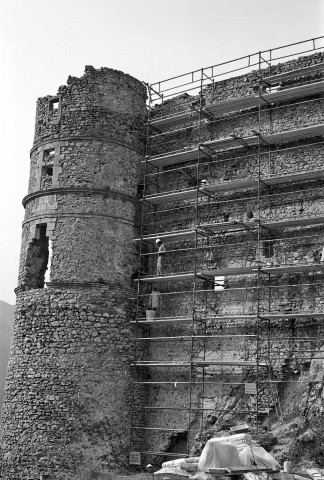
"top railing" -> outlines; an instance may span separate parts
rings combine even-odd
[[[149,86],[150,103],[151,105],[185,93],[193,95],[197,95],[201,88],[216,81],[221,81],[234,76],[242,75],[265,68],[269,68],[271,73],[271,67],[277,64],[282,60],[293,59],[298,56],[316,52],[324,49],[324,36],[314,38],[282,46],[267,50],[258,52],[190,72],[151,84]]]

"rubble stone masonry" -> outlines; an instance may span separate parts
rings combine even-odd
[[[134,352],[133,336],[129,322],[134,316],[134,293],[130,280],[138,262],[133,241],[138,185],[143,149],[146,91],[142,83],[123,73],[106,68],[98,70],[88,66],[81,78],[69,78],[66,86],[60,86],[57,96],[40,98],[37,104],[35,135],[31,156],[29,191],[23,202],[26,210],[23,226],[16,315],[2,418],[2,439],[3,479],[39,478],[40,473],[53,473],[57,476],[98,461],[109,466],[127,464],[132,397],[130,373]],[[50,269],[50,277],[44,286],[44,273]]]

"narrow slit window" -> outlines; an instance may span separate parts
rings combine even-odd
[[[53,250],[52,249],[52,242],[50,239],[48,242],[48,258],[47,267],[44,278],[45,288],[47,283],[50,282],[51,269],[52,257]]]

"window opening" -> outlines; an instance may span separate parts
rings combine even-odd
[[[274,243],[269,240],[266,240],[261,242],[262,255],[266,258],[270,258],[273,257],[274,253],[273,244]]]
[[[49,116],[48,114],[49,119],[57,119],[59,110],[59,100],[58,98],[56,99],[50,100],[49,105]]]
[[[44,166],[42,167],[41,176],[41,190],[43,190],[50,187],[52,184],[53,170],[53,166],[49,165],[51,166]]]
[[[28,287],[33,288],[44,288],[45,273],[48,268],[49,252],[49,240],[46,234],[46,224],[38,225],[36,227],[35,237],[30,244],[28,248],[24,272],[24,279],[23,284]]]
[[[52,240],[49,240],[48,243],[48,256],[47,269],[45,273],[44,280],[45,286],[44,284],[45,289],[47,287],[46,283],[50,282],[51,267],[52,259],[52,252],[53,254],[52,245]]]
[[[224,290],[225,286],[225,276],[215,276],[214,279],[214,291],[217,291]]]
[[[58,122],[60,117],[60,102],[61,100],[59,96],[58,97],[54,97],[50,99],[48,105],[47,122]]]
[[[51,148],[51,149],[44,150],[43,157],[43,162],[46,163],[53,163],[54,159],[55,152],[55,148]]]

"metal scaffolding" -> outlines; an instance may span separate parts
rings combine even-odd
[[[324,311],[315,309],[316,300],[324,293],[323,277],[324,263],[317,257],[287,261],[282,250],[292,251],[296,242],[314,248],[323,243],[324,208],[315,214],[304,213],[306,181],[314,195],[323,193],[324,167],[310,169],[306,161],[296,171],[279,170],[277,158],[289,155],[303,155],[310,148],[323,149],[324,123],[309,124],[309,119],[298,128],[274,131],[273,116],[284,108],[296,105],[313,106],[324,96],[323,57],[302,66],[277,72],[282,60],[295,60],[324,51],[324,36],[253,54],[156,83],[148,86],[149,95],[146,157],[143,163],[142,216],[139,235],[136,239],[139,251],[137,287],[137,316],[133,323],[136,333],[133,392],[133,421],[130,451],[139,450],[132,442],[138,431],[187,435],[187,451],[184,455],[189,455],[194,433],[202,432],[207,415],[213,412],[231,413],[231,409],[205,406],[204,400],[211,388],[236,386],[242,388],[249,400],[235,412],[258,428],[264,416],[274,415],[280,420],[282,416],[278,390],[283,381],[275,371],[273,363],[277,343],[293,341],[296,346],[294,351],[305,362],[323,353],[324,337],[304,335],[276,336],[274,332],[300,320],[314,327],[324,318]],[[160,406],[147,404],[145,408],[135,404],[136,388],[142,388],[148,402],[148,389],[157,386],[171,386],[187,387],[185,406]],[[153,319],[146,318],[145,314],[152,285],[167,286],[162,298],[173,305],[181,304],[183,310]],[[292,275],[313,275],[307,311],[274,308],[274,298],[278,299],[284,290],[286,302],[311,286],[309,282],[292,283]],[[218,83],[238,76],[246,82],[245,75],[254,76],[253,93],[225,100],[218,98]],[[174,271],[156,275],[154,269],[157,256],[154,246],[157,239],[173,244],[164,254],[179,258],[186,271]],[[186,412],[186,426],[158,426],[147,423],[147,413],[162,411]],[[224,137],[217,133],[229,119],[243,119],[252,112],[256,117],[256,127],[247,134],[234,132]],[[145,357],[149,344],[154,358],[154,346],[178,344],[181,354],[185,344],[187,358],[155,359]],[[253,202],[257,207],[244,218],[230,219],[226,213],[220,220],[214,213]],[[238,342],[237,352],[233,351],[233,359],[216,359],[208,353],[217,349],[218,342]],[[230,167],[233,161],[247,165],[245,178],[234,178]],[[214,177],[214,181],[205,181],[211,171],[229,164],[227,179]],[[249,301],[252,306],[248,313],[225,313],[237,304]],[[224,252],[233,254],[234,261],[225,266],[213,259],[214,252],[221,259]],[[162,450],[155,451],[151,448],[141,448],[140,453],[150,456],[175,454]],[[187,187],[176,188],[168,183],[170,176],[187,180]],[[226,281],[239,276],[246,284],[241,287],[225,285]],[[208,306],[220,291],[225,298],[218,301],[214,312],[208,312]],[[190,135],[193,140],[176,151],[177,139]],[[172,216],[188,224],[185,228],[169,223]],[[239,242],[231,237],[250,234],[250,239]],[[286,213],[299,202],[298,214]],[[135,412],[141,410],[142,425],[137,423]],[[159,371],[159,380],[152,379],[154,371]],[[244,247],[246,254],[241,259],[240,252]],[[280,262],[276,258],[276,248],[281,256]],[[278,204],[283,213],[278,217]],[[187,301],[188,309],[184,312],[183,306]]]

